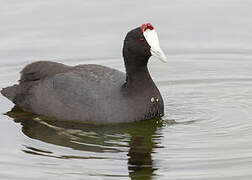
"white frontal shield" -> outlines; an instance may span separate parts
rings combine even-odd
[[[149,45],[150,45],[151,49],[151,51],[150,49],[152,55],[155,56],[161,60],[161,61],[166,62],[167,62],[167,59],[164,53],[161,49],[159,45],[159,41],[158,36],[155,30],[156,29],[149,30],[151,29],[146,29],[143,33],[144,36]]]

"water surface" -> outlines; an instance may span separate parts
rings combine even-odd
[[[146,22],[152,22],[156,28],[159,35],[161,45],[168,57],[168,63],[164,64],[156,59],[151,57],[149,68],[152,76],[163,96],[165,103],[165,115],[162,119],[136,123],[99,126],[83,124],[61,123],[52,121],[15,109],[15,112],[4,114],[13,108],[13,104],[0,95],[0,179],[141,179],[172,179],[176,180],[195,179],[203,180],[222,179],[252,179],[252,60],[252,30],[251,13],[252,3],[247,0],[242,1],[234,0],[209,0],[143,1],[113,1],[107,2],[94,1],[86,2],[78,0],[73,2],[63,0],[59,1],[10,0],[1,3],[0,12],[1,29],[0,58],[0,88],[4,87],[17,82],[20,70],[27,64],[36,60],[50,60],[72,65],[87,63],[99,64],[115,68],[124,71],[123,62],[121,56],[122,43],[127,31]]]

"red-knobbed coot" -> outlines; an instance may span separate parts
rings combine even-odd
[[[5,96],[25,111],[58,119],[72,121],[76,121],[100,123],[116,123],[131,122],[160,117],[164,115],[164,108],[162,96],[152,79],[149,73],[147,66],[149,58],[153,55],[166,62],[166,57],[160,48],[157,34],[150,22],[128,32],[124,41],[123,54],[126,70],[126,74],[117,70],[105,66],[89,64],[73,66],[69,66],[54,62],[44,61],[40,61],[29,64],[21,71],[21,76],[19,84],[5,88],[0,92]]]

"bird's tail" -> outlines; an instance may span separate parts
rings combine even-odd
[[[18,92],[19,87],[18,85],[14,85],[12,86],[11,86],[4,88],[1,90],[1,94],[13,102]]]

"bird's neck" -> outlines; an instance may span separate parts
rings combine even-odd
[[[143,57],[144,58],[139,58],[139,56],[136,60],[136,57],[124,57],[126,72],[126,81],[125,86],[128,88],[137,89],[141,89],[150,87],[155,84],[154,83],[149,73],[147,65],[148,61],[149,58]]]

